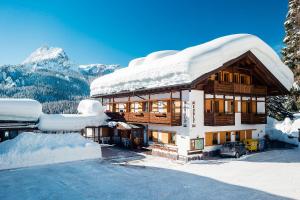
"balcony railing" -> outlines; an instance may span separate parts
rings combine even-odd
[[[168,112],[164,113],[144,112],[133,113],[125,112],[121,113],[113,112],[107,112],[109,116],[117,116],[117,119],[123,119],[123,121],[129,122],[144,123],[163,124],[175,126],[177,126],[181,125],[181,114],[179,113],[174,113]]]
[[[242,94],[250,94],[265,95],[267,91],[267,87],[263,86],[250,85],[234,83],[222,82],[209,80],[205,88],[205,92],[208,93],[226,93],[233,94],[231,93]]]
[[[235,125],[235,114],[233,113],[205,113],[204,116],[204,125],[207,126],[220,126]]]
[[[267,118],[266,119],[266,114],[262,114],[250,113],[241,113],[241,123],[244,124],[266,124]]]

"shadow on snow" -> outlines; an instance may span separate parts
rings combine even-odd
[[[234,185],[222,182],[209,178],[184,172],[167,169],[150,167],[137,167],[114,165],[106,161],[100,161],[93,160],[89,161],[82,161],[60,164],[4,171],[0,172],[0,200],[11,199],[17,200],[20,199],[70,199],[74,200],[79,199],[128,199],[132,200],[137,199],[153,200],[162,199],[246,199],[289,199],[258,190]]]

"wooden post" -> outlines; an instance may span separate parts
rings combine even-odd
[[[183,114],[182,109],[182,90],[180,90],[180,126],[182,123],[182,112]]]
[[[172,89],[170,93],[170,98],[169,102],[170,106],[169,104],[170,114],[170,118],[171,118],[170,122],[170,126],[172,126],[173,114],[173,109],[172,102],[173,104],[172,99]]]
[[[151,106],[150,100],[151,96],[149,92],[148,97],[148,123],[150,123],[150,113],[152,109],[152,104]]]

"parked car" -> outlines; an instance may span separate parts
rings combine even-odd
[[[245,155],[247,151],[246,150],[244,143],[240,142],[225,142],[221,148],[220,153],[221,157],[229,156],[238,158],[243,155]]]

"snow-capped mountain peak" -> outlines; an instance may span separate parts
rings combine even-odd
[[[35,64],[40,62],[51,61],[55,61],[60,60],[61,62],[59,63],[68,61],[68,57],[65,52],[62,48],[44,46],[37,49],[32,53],[31,52],[30,56],[25,59],[22,64]]]

